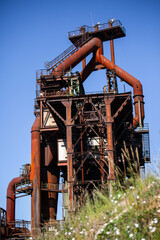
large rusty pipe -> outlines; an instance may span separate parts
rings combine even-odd
[[[15,220],[15,184],[19,184],[23,179],[23,177],[17,177],[13,179],[12,180],[9,184],[7,190],[7,201],[6,212],[6,216],[7,222],[14,222]]]
[[[31,130],[31,170],[30,179],[32,180],[33,184],[33,189],[31,199],[31,225],[32,235],[34,231],[40,227],[40,223],[41,219],[40,217],[41,207],[40,180],[40,117],[38,117],[36,118]]]
[[[57,141],[56,141],[50,145],[47,146],[46,151],[47,151],[46,156],[45,163],[47,167],[47,175],[48,187],[49,189],[53,189],[54,185],[59,183],[59,170],[57,166],[57,154],[55,149],[53,149],[57,147]],[[57,211],[57,207],[58,193],[56,192],[49,191],[48,194],[49,214],[50,220],[55,220],[56,218]]]
[[[80,74],[81,76],[82,84],[84,82],[93,71],[95,67],[96,64],[95,59],[95,54],[93,54],[93,56],[89,62],[85,67]]]
[[[96,51],[98,48],[102,47],[102,43],[100,39],[96,38],[93,38],[83,46],[76,52],[74,53],[63,62],[56,67],[52,72],[52,74],[58,77],[59,77],[68,70],[72,67],[72,68],[76,66],[79,63],[92,52]]]
[[[140,116],[141,117],[142,123],[143,125],[144,113],[144,109],[143,94],[142,85],[139,80],[134,77],[122,69],[106,58],[101,54],[97,54],[96,57],[97,62],[101,63],[104,66],[110,70],[115,70],[116,75],[127,83],[131,86],[133,87],[134,98],[135,112],[135,116],[133,120],[133,125],[135,128],[139,125]],[[140,115],[139,117],[139,111],[138,102],[140,102],[140,108],[141,116]]]

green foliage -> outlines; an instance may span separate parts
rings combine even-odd
[[[151,239],[156,240],[160,239],[160,178],[149,176],[142,181],[139,177],[133,177],[130,179],[126,180],[125,185],[121,185],[116,183],[112,184],[113,195],[109,197],[106,190],[102,192],[94,190],[92,202],[87,196],[85,200],[85,206],[80,209],[76,214],[74,214],[67,219],[61,228],[52,228],[52,231],[45,232],[35,239],[44,239],[48,240],[53,239],[62,240],[77,240],[84,239],[89,240],[98,239],[129,240],[127,239],[143,240],[147,240]]]

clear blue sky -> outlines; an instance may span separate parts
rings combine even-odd
[[[34,120],[33,108],[34,104],[36,80],[36,70],[44,67],[44,62],[53,59],[70,45],[70,41],[67,38],[67,32],[73,30],[82,25],[91,25],[99,22],[103,23],[107,22],[109,18],[115,18],[120,20],[126,29],[127,33],[126,37],[115,40],[115,50],[116,64],[140,80],[143,85],[145,105],[145,122],[148,122],[150,126],[150,133],[151,155],[154,160],[160,155],[160,94],[160,82],[159,78],[160,62],[160,0],[116,0],[112,1],[102,0],[61,1],[47,0],[0,0],[0,78],[2,90],[0,96],[1,108],[0,129],[1,127],[0,150],[1,161],[0,174],[0,206],[6,209],[6,192],[8,184],[12,178],[19,176],[19,170],[22,165],[30,161],[31,146],[30,135],[30,130]],[[105,79],[102,73],[96,73],[91,75],[85,85],[86,91],[102,90],[102,88],[105,84]],[[30,209],[28,209],[27,214],[24,206],[29,207],[29,197],[27,200],[23,199],[18,200],[16,214],[16,218],[24,218],[29,219],[30,213]],[[104,50],[104,54],[109,58],[109,46],[106,42]],[[119,89],[123,87],[123,83],[119,83]],[[127,85],[126,90],[131,90]]]

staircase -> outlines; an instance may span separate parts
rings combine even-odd
[[[52,61],[48,62],[45,63],[45,68],[46,66],[47,71],[51,71],[50,70],[55,68],[56,67],[67,58],[74,53],[81,47],[86,43],[92,38],[92,37],[88,35],[90,34],[87,31],[83,36],[82,34],[82,38],[78,40],[75,44],[73,44],[63,52],[54,59]]]

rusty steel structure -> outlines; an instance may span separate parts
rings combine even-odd
[[[35,104],[35,114],[36,118],[31,130],[31,165],[26,163],[19,177],[15,178],[9,183],[7,191],[7,210],[1,209],[2,216],[0,228],[1,236],[14,237],[29,236],[30,232],[28,226],[17,227],[15,217],[15,198],[21,195],[31,195],[31,234],[33,237],[42,226],[55,223],[57,212],[58,194],[61,193],[65,203],[63,207],[69,213],[74,211],[83,204],[84,196],[87,191],[91,195],[93,188],[103,188],[107,184],[116,179],[115,169],[120,168],[122,173],[127,165],[127,159],[122,150],[124,146],[131,153],[130,162],[138,161],[139,171],[144,168],[146,162],[150,162],[149,137],[149,131],[144,122],[144,105],[142,85],[140,81],[115,64],[114,39],[125,37],[126,32],[120,21],[111,19],[108,23],[102,24],[98,23],[94,27],[82,26],[77,30],[68,33],[68,36],[73,45],[66,50],[52,61],[45,63],[45,69],[37,71],[36,80],[37,86]],[[86,94],[83,85],[84,82],[92,72],[102,70],[106,71],[106,82],[101,92]],[[118,93],[117,78],[133,87],[133,94],[134,104],[132,104],[132,93],[128,92]],[[107,59],[103,54],[103,42],[110,41],[111,60]],[[82,71],[73,73],[72,69],[80,63],[82,61]],[[86,58],[90,55],[92,55],[88,63]],[[63,181],[59,182],[60,174]],[[137,153],[139,161],[135,156]]]

